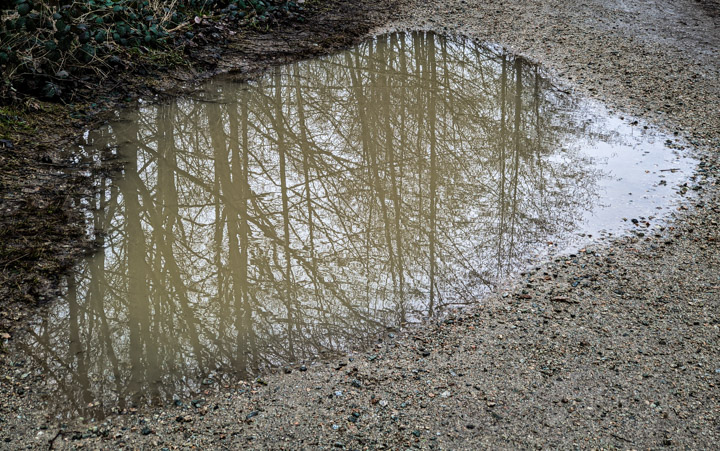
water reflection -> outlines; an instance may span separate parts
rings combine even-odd
[[[650,176],[631,161],[653,146],[643,138],[626,135],[552,87],[533,64],[465,41],[448,41],[432,34],[389,34],[337,55],[280,68],[249,86],[220,81],[209,85],[202,98],[148,107],[89,136],[89,147],[117,146],[127,163],[121,181],[102,180],[93,227],[106,231],[105,251],[84,262],[68,282],[67,296],[47,313],[33,329],[26,350],[54,381],[61,409],[99,417],[113,409],[146,402],[164,402],[237,377],[246,378],[263,368],[362,345],[386,327],[433,314],[442,307],[475,302],[497,279],[520,265],[550,241],[560,242],[599,215],[606,195],[627,190],[612,171],[622,169],[637,181]]]

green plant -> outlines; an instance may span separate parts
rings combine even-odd
[[[32,132],[35,128],[24,119],[25,114],[11,107],[7,106],[5,107],[0,107],[0,137],[4,136],[8,133],[13,132]]]
[[[59,7],[52,7],[46,2],[34,3],[30,0],[17,0],[15,10],[4,17],[0,27],[0,71],[16,88],[50,98],[61,95],[63,82],[73,74],[89,73],[102,77],[113,62],[108,58],[118,47],[137,46],[163,46],[168,38],[165,24],[172,24],[173,19],[182,20],[166,12],[152,10],[147,1],[127,0],[96,0],[78,1]]]
[[[278,17],[301,12],[302,8],[292,1],[276,0],[80,0],[51,2],[35,0],[0,0],[0,7],[9,7],[11,2],[14,9],[6,9],[0,18],[0,72],[5,84],[0,86],[0,93],[15,90],[50,99],[61,97],[64,89],[80,77],[104,77],[114,65],[120,64],[124,49],[155,49],[170,51],[178,47],[168,45],[176,42],[177,30],[195,25],[194,16],[211,11],[226,19],[257,27],[267,27]],[[194,38],[194,33],[179,34],[181,40]]]

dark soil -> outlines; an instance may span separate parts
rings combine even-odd
[[[711,17],[720,17],[720,1],[714,0],[696,0],[700,7]]]

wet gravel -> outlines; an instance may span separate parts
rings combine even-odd
[[[374,347],[328,362],[306,362],[238,387],[212,387],[201,399],[181,400],[169,407],[123,413],[100,422],[51,419],[42,407],[42,390],[51,392],[17,360],[3,362],[0,448],[44,447],[133,448],[381,449],[418,448],[461,449],[496,448],[715,448],[720,441],[720,204],[716,177],[720,168],[720,30],[716,3],[666,0],[496,1],[449,0],[429,2],[405,1],[392,17],[377,16],[379,30],[421,28],[457,33],[502,45],[543,64],[568,88],[601,100],[623,114],[632,115],[678,135],[676,146],[690,146],[702,161],[694,178],[679,190],[686,197],[667,223],[630,222],[627,236],[594,244],[574,254],[539,263],[473,310],[451,313],[436,321],[384,337]]]

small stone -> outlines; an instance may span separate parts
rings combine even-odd
[[[252,411],[246,415],[246,420],[249,420],[258,415],[259,415],[259,411]]]

